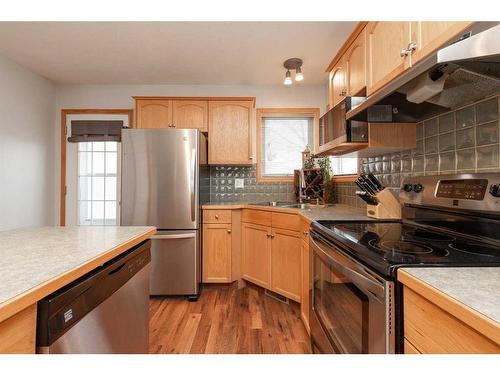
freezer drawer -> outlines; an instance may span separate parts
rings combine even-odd
[[[152,237],[152,247],[151,251],[152,259],[152,266],[150,282],[150,295],[186,295],[193,296],[198,294],[199,290],[199,283],[201,279],[200,256],[200,234],[198,230],[190,230],[188,231],[158,231],[156,235]]]

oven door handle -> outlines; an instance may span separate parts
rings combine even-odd
[[[350,278],[355,285],[359,288],[382,301],[385,299],[385,289],[383,284],[375,279],[372,279],[358,272],[356,269],[360,269],[362,266],[350,259],[339,251],[335,251],[337,248],[333,251],[326,251],[323,247],[323,242],[319,243],[310,235],[310,241],[313,246],[313,251],[322,259],[338,271]]]

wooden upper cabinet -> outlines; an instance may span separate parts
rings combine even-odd
[[[370,95],[388,83],[405,70],[410,67],[411,61],[410,54],[406,56],[401,54],[403,50],[407,49],[410,43],[410,22],[369,22],[366,27],[367,49],[367,94]]]
[[[173,114],[172,107],[172,100],[150,99],[136,99],[136,128],[168,128],[172,123]]]
[[[330,98],[329,103],[331,109],[336,105],[343,100],[343,99],[347,94],[346,79],[346,75],[345,62],[342,58],[334,67],[329,74],[329,94]]]
[[[264,288],[270,288],[270,259],[271,237],[271,227],[243,222],[241,230],[242,241],[241,244],[241,271],[242,277]]]
[[[359,34],[346,52],[345,56],[346,76],[346,80],[347,94],[350,96],[356,96],[362,89],[366,87],[366,29],[362,29],[364,30]]]
[[[202,261],[203,267],[202,278],[203,282],[226,283],[231,281],[231,242],[232,238],[231,231],[231,224],[203,224],[203,252]]]
[[[208,101],[194,100],[172,100],[173,124],[176,128],[189,129],[199,129],[202,131],[208,131]]]
[[[208,152],[209,164],[230,164],[239,165],[252,164],[251,122],[251,117],[253,106],[253,101],[209,101],[209,150]]]
[[[411,22],[411,41],[416,44],[416,48],[411,55],[411,64],[414,65],[441,47],[447,42],[451,40],[472,25],[472,22],[429,22]]]

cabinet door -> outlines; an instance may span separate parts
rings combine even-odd
[[[301,316],[308,331],[309,331],[309,320],[310,298],[310,263],[309,246],[308,242],[303,240],[301,244],[302,266],[302,277],[301,300]]]
[[[136,128],[168,128],[172,123],[172,100],[152,99],[138,99],[136,102]]]
[[[347,51],[345,56],[347,73],[346,82],[347,92],[349,96],[354,96],[359,93],[362,89],[366,87],[366,29],[364,29],[357,37]]]
[[[299,232],[281,229],[277,229],[273,228],[271,248],[271,289],[276,292],[296,301],[300,303],[301,299],[302,272],[301,265],[301,240]]]
[[[251,132],[251,114],[253,106],[253,102],[238,101],[210,101],[209,106],[209,164],[252,164]]]
[[[271,227],[246,223],[242,223],[241,271],[242,278],[250,281],[265,288],[270,288],[270,255]]]
[[[346,84],[346,72],[344,66],[344,62],[342,59],[332,70],[329,75],[329,90],[330,98],[329,102],[331,109],[337,104],[347,95]]]
[[[202,259],[203,263],[202,270],[202,278],[203,282],[217,283],[220,282],[224,283],[231,282],[231,224],[203,224],[203,240]]]
[[[410,67],[410,56],[401,56],[401,51],[407,48],[410,42],[410,22],[371,22],[366,26],[367,40],[367,59],[368,71],[367,94],[370,95],[385,85],[405,70]]]
[[[441,47],[447,42],[457,36],[473,23],[471,22],[411,22],[411,41],[416,44],[416,49],[411,56],[411,64],[414,65]]]
[[[176,128],[189,129],[199,129],[202,131],[208,131],[208,102],[206,101],[173,100],[172,104],[173,114],[173,123]]]

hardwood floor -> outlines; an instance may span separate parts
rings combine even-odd
[[[309,337],[300,318],[300,305],[291,301],[289,306],[265,295],[262,288],[248,284],[245,288],[237,289],[237,282],[230,285],[205,285],[198,302],[189,302],[183,298],[165,298],[155,297],[150,299],[150,353],[235,354],[258,354],[265,353],[298,354],[311,353]]]

